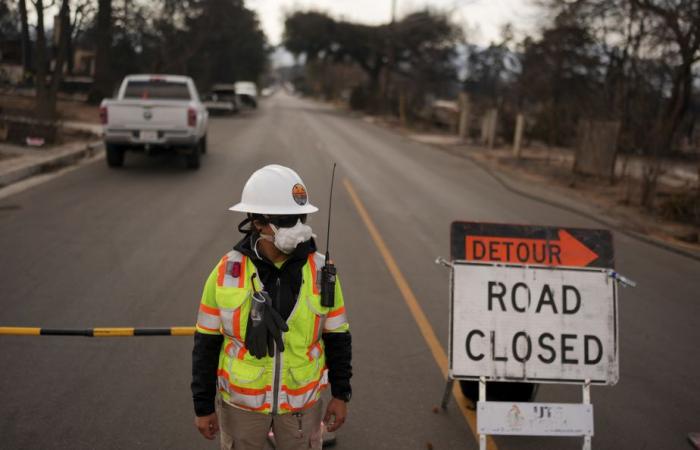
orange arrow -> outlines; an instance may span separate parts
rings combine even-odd
[[[570,266],[585,267],[598,258],[598,255],[565,230],[559,230],[558,234],[559,240],[553,240],[486,236],[466,236],[466,259],[472,261],[495,262],[501,262],[519,264],[536,264],[556,266]]]

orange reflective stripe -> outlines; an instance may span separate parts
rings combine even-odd
[[[219,316],[220,312],[218,308],[216,308],[210,307],[204,304],[200,304],[200,310],[208,314]]]
[[[238,386],[230,382],[229,385],[232,390],[245,395],[263,395],[267,392],[273,389],[269,386],[262,389],[258,389],[246,388]]]
[[[240,349],[237,355],[237,357],[240,361],[241,360],[244,358],[245,354],[247,351],[247,350],[244,344]]]
[[[236,407],[250,411],[256,412],[258,411],[262,411],[270,408],[271,405],[269,403],[265,403],[259,407],[255,408],[250,407],[245,405],[234,402],[231,402],[236,405]]]
[[[289,403],[284,403],[280,404],[280,407],[286,410],[293,412],[302,411],[307,409],[314,405],[318,400],[316,399],[311,401],[310,401],[305,405],[303,407],[297,408],[292,407]]]
[[[218,369],[217,374],[218,376],[226,378],[229,382],[229,385],[231,389],[239,393],[246,395],[263,395],[267,392],[272,390],[272,386],[267,386],[264,388],[258,389],[241,387],[236,385],[231,382],[229,376],[228,372],[222,369]]]
[[[286,392],[291,395],[301,395],[311,390],[312,390],[318,386],[320,382],[320,379],[307,384],[307,385],[297,389],[291,389],[284,385],[283,384],[282,389]]]
[[[310,253],[308,259],[308,263],[310,267],[311,273],[312,284],[313,292],[314,295],[319,295],[319,290],[317,282],[317,270],[314,258],[314,253]]]
[[[246,275],[246,260],[247,258],[244,254],[241,259],[241,266],[239,278],[238,282],[238,286],[239,288],[243,288]]]
[[[197,323],[196,328],[200,328],[207,331],[216,332],[220,332],[220,329],[216,328],[217,329],[207,327]]]
[[[314,347],[319,345],[317,340],[318,336],[318,333],[320,325],[320,317],[315,315],[314,326],[314,330],[312,335],[314,340],[312,344],[308,347],[307,354],[309,361],[313,361],[314,358],[310,355]]]
[[[233,321],[233,329],[234,337],[240,340],[240,308],[239,308],[235,310],[232,321]]]
[[[224,256],[222,259],[218,268],[218,272],[217,285],[221,287],[222,286],[223,286],[226,269],[227,262],[228,260],[228,256]]]
[[[335,310],[328,313],[327,317],[330,318],[342,315],[344,312],[345,314],[345,307],[343,306]]]

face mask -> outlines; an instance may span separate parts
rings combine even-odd
[[[274,232],[274,245],[281,251],[286,254],[291,254],[300,243],[308,241],[311,237],[315,237],[310,226],[302,223],[299,219],[296,224],[291,228],[277,227],[273,224],[270,224]]]

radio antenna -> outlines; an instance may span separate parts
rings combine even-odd
[[[324,265],[321,269],[321,306],[333,308],[335,304],[335,296],[336,268],[330,259],[329,252],[330,230],[333,192],[334,180],[336,167],[336,163],[333,163],[328,213],[327,237],[325,259]]]
[[[327,262],[329,259],[329,251],[330,229],[331,222],[332,202],[333,195],[334,179],[336,167],[336,163],[334,161],[333,165],[331,183],[330,189],[329,204],[328,214],[327,233],[326,252],[325,256]]]

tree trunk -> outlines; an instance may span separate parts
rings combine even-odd
[[[111,72],[110,61],[112,30],[112,5],[111,0],[98,0],[97,31],[97,49],[96,53],[94,81],[88,99],[92,103],[98,103],[110,93],[111,89]]]
[[[33,64],[32,59],[32,51],[31,45],[32,45],[30,37],[26,4],[26,0],[19,0],[19,9],[21,21],[21,33],[22,55],[23,68],[26,76],[26,73],[32,71]]]
[[[44,11],[43,0],[35,0],[35,6],[37,15],[36,36],[36,74],[35,78],[36,98],[36,114],[39,119],[49,119],[53,117],[53,111],[49,102],[47,84],[47,50],[44,23]]]
[[[59,12],[60,33],[58,43],[58,50],[55,56],[55,63],[49,91],[49,101],[55,112],[55,107],[57,100],[57,95],[63,76],[63,71],[68,51],[68,45],[71,33],[70,26],[70,17],[69,0],[63,0]]]
[[[57,93],[62,77],[62,72],[65,61],[67,42],[66,35],[69,31],[69,27],[65,25],[69,20],[69,0],[63,0],[59,12],[60,33],[56,58],[50,86],[47,85],[48,68],[49,64],[44,24],[44,9],[43,0],[36,0],[35,4],[37,15],[37,53],[36,90],[36,117],[43,120],[54,120],[56,116]]]

